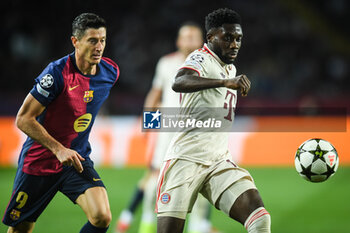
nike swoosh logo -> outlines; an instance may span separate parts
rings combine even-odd
[[[100,181],[102,179],[97,178],[93,178],[93,181],[97,182],[95,181]]]
[[[79,86],[81,85],[75,85],[77,86],[69,87],[68,90],[71,91],[78,87]]]

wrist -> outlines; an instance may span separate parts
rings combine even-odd
[[[49,147],[51,148],[47,148],[55,155],[57,155],[59,151],[63,150],[65,147],[61,144],[58,142],[57,142],[53,145]]]
[[[229,84],[228,86],[229,80],[225,79],[223,79],[221,85],[223,87],[229,88]]]

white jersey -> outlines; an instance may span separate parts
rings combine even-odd
[[[228,149],[228,142],[229,132],[200,132],[177,132],[170,145],[164,160],[178,158],[188,160],[206,165],[210,165],[219,160],[231,158]],[[237,100],[237,91],[223,87],[218,88],[212,88],[190,93],[182,93],[181,100],[181,108],[191,109],[192,108],[209,108],[213,111],[220,110],[227,110],[227,114],[221,120],[231,127],[234,119],[234,111]],[[203,48],[195,51],[189,55],[181,68],[191,69],[197,72],[201,78],[222,79],[234,78],[236,75],[236,67],[232,64],[224,64],[215,53],[208,48],[206,43]],[[207,113],[201,113],[203,115]]]
[[[172,86],[173,82],[178,70],[182,65],[185,59],[185,56],[179,52],[176,52],[169,54],[162,57],[157,64],[156,71],[153,81],[152,86],[153,88],[157,88],[162,90],[162,94],[161,107],[168,108],[179,108],[180,104],[180,94],[173,91]],[[163,132],[158,135],[156,144],[155,149],[151,163],[153,168],[159,169],[163,161],[165,155],[174,133],[170,132]]]
[[[179,68],[183,64],[185,57],[179,52],[175,52],[162,57],[159,61],[156,68],[156,72],[153,81],[152,86],[162,90],[162,101],[161,107],[179,107],[180,103],[180,94],[172,90],[172,84]]]

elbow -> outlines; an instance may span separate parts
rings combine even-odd
[[[179,92],[178,85],[174,82],[172,85],[172,90],[176,92]]]
[[[172,89],[176,92],[182,92],[183,90],[182,86],[178,79],[177,79],[173,82],[172,87]]]
[[[16,127],[22,131],[23,131],[25,124],[25,118],[23,116],[19,115],[17,115],[16,118],[15,123]]]
[[[21,116],[17,115],[15,120],[15,124],[17,128],[21,129],[23,122],[23,120]]]

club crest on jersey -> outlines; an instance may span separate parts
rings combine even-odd
[[[169,203],[171,198],[169,194],[167,193],[163,193],[160,198],[161,202],[161,203],[165,204]]]
[[[15,221],[19,219],[20,217],[21,212],[15,209],[12,209],[11,213],[10,211],[10,218]]]
[[[92,101],[93,99],[93,93],[94,91],[92,90],[88,90],[90,91],[86,91],[85,90],[83,99],[85,103],[88,103]]]

